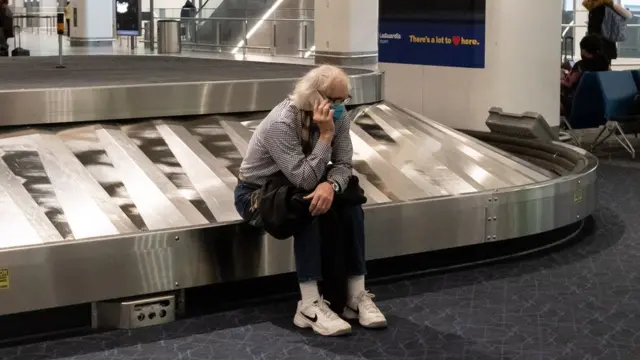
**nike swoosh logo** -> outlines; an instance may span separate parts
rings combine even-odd
[[[359,314],[359,310],[358,308],[354,309],[348,306],[346,306],[357,314]]]
[[[317,322],[318,318],[317,314],[315,314],[313,318],[303,313],[302,314],[303,316],[312,322]]]

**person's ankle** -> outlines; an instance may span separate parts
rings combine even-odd
[[[299,283],[300,290],[301,294],[301,300],[303,305],[307,305],[319,300],[320,296],[318,288],[316,281],[308,281]]]
[[[361,295],[365,290],[365,275],[359,275],[357,276],[352,276],[348,278],[348,295],[350,299],[354,299]]]

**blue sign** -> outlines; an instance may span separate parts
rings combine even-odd
[[[411,21],[393,21],[381,19],[379,25],[379,62],[454,67],[477,68],[485,68],[485,22],[453,21],[448,22],[423,20]]]

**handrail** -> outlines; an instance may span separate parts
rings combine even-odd
[[[198,17],[202,11],[210,1],[211,0],[206,0],[197,11],[195,15],[195,17]]]
[[[194,38],[187,41],[183,41],[183,45],[197,48],[202,47],[206,48],[209,47],[220,50],[228,48],[233,48],[232,55],[239,49],[248,50],[271,50],[272,55],[275,55],[275,26],[273,41],[269,46],[248,46],[245,44],[247,33],[254,30],[249,31],[248,27],[253,26],[258,26],[263,23],[280,22],[287,22],[302,25],[306,28],[309,25],[313,26],[314,19],[305,16],[297,17],[273,17],[271,8],[268,12],[268,19],[265,15],[261,16],[250,17],[245,14],[245,16],[216,16],[215,1],[206,0],[199,9],[192,13],[193,15],[189,17],[178,16],[177,12],[173,11],[168,17],[164,12],[161,16],[153,16],[158,20],[177,20],[188,26],[196,25],[195,30],[197,34],[201,27],[205,25],[212,24],[219,28],[223,21],[232,22],[242,22],[245,34],[245,40],[242,44],[232,45],[222,43],[218,35],[214,43],[196,41],[197,35]],[[300,56],[307,58],[313,54],[315,47],[307,48],[307,42],[305,41],[304,49],[299,49]],[[213,3],[211,7],[206,7],[209,3]],[[150,42],[154,40],[145,40],[142,42]],[[205,8],[209,11],[204,12]],[[305,40],[306,38],[306,29],[305,31]]]
[[[563,27],[572,28],[585,28],[589,25],[585,24],[573,24],[569,23],[571,24],[564,24],[560,25]],[[640,28],[640,24],[627,24],[626,26],[630,28]]]
[[[568,31],[569,31],[570,27],[567,27],[562,33],[562,37],[563,39]],[[575,23],[575,22],[573,19],[569,25],[574,25]]]
[[[259,21],[261,20],[266,22],[269,21],[280,21],[287,22],[285,21],[296,22],[314,22],[314,19],[306,19],[284,18],[271,18],[262,20],[262,19],[257,17],[253,18],[243,17],[214,17],[214,16],[204,19],[199,19],[192,17],[187,18],[187,17],[166,17],[158,18],[160,20],[190,20],[211,21],[217,20],[238,21],[245,21],[254,20]]]
[[[206,0],[201,6],[196,13],[194,17],[195,18],[197,18],[201,21],[196,23],[196,32],[200,26],[201,27],[204,23],[203,21],[206,21],[206,19],[201,19],[200,15],[206,6],[210,1],[211,0]],[[214,10],[215,12],[215,7]]]

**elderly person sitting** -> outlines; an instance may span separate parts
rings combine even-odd
[[[237,210],[247,222],[253,217],[256,207],[255,192],[273,175],[281,172],[293,186],[306,190],[309,194],[304,198],[311,202],[308,211],[315,220],[331,209],[335,194],[341,194],[351,182],[353,150],[350,135],[350,122],[344,119],[345,105],[349,99],[349,78],[343,70],[333,66],[323,65],[312,70],[299,80],[292,94],[273,109],[256,129],[249,143],[247,154],[240,168],[240,180],[235,192]],[[298,303],[294,324],[301,328],[311,328],[320,335],[333,336],[349,333],[352,327],[333,311],[319,293],[317,282],[322,278],[321,259],[321,237],[318,221],[314,220],[307,227],[294,233],[294,248],[297,274],[302,298]],[[386,327],[387,321],[373,301],[374,296],[365,289],[365,248],[363,213],[361,206],[341,207],[341,216],[347,220],[353,234],[346,240],[353,251],[348,252],[352,258],[347,258],[348,284],[348,300],[341,317],[350,320],[358,319],[362,326],[370,328]]]

